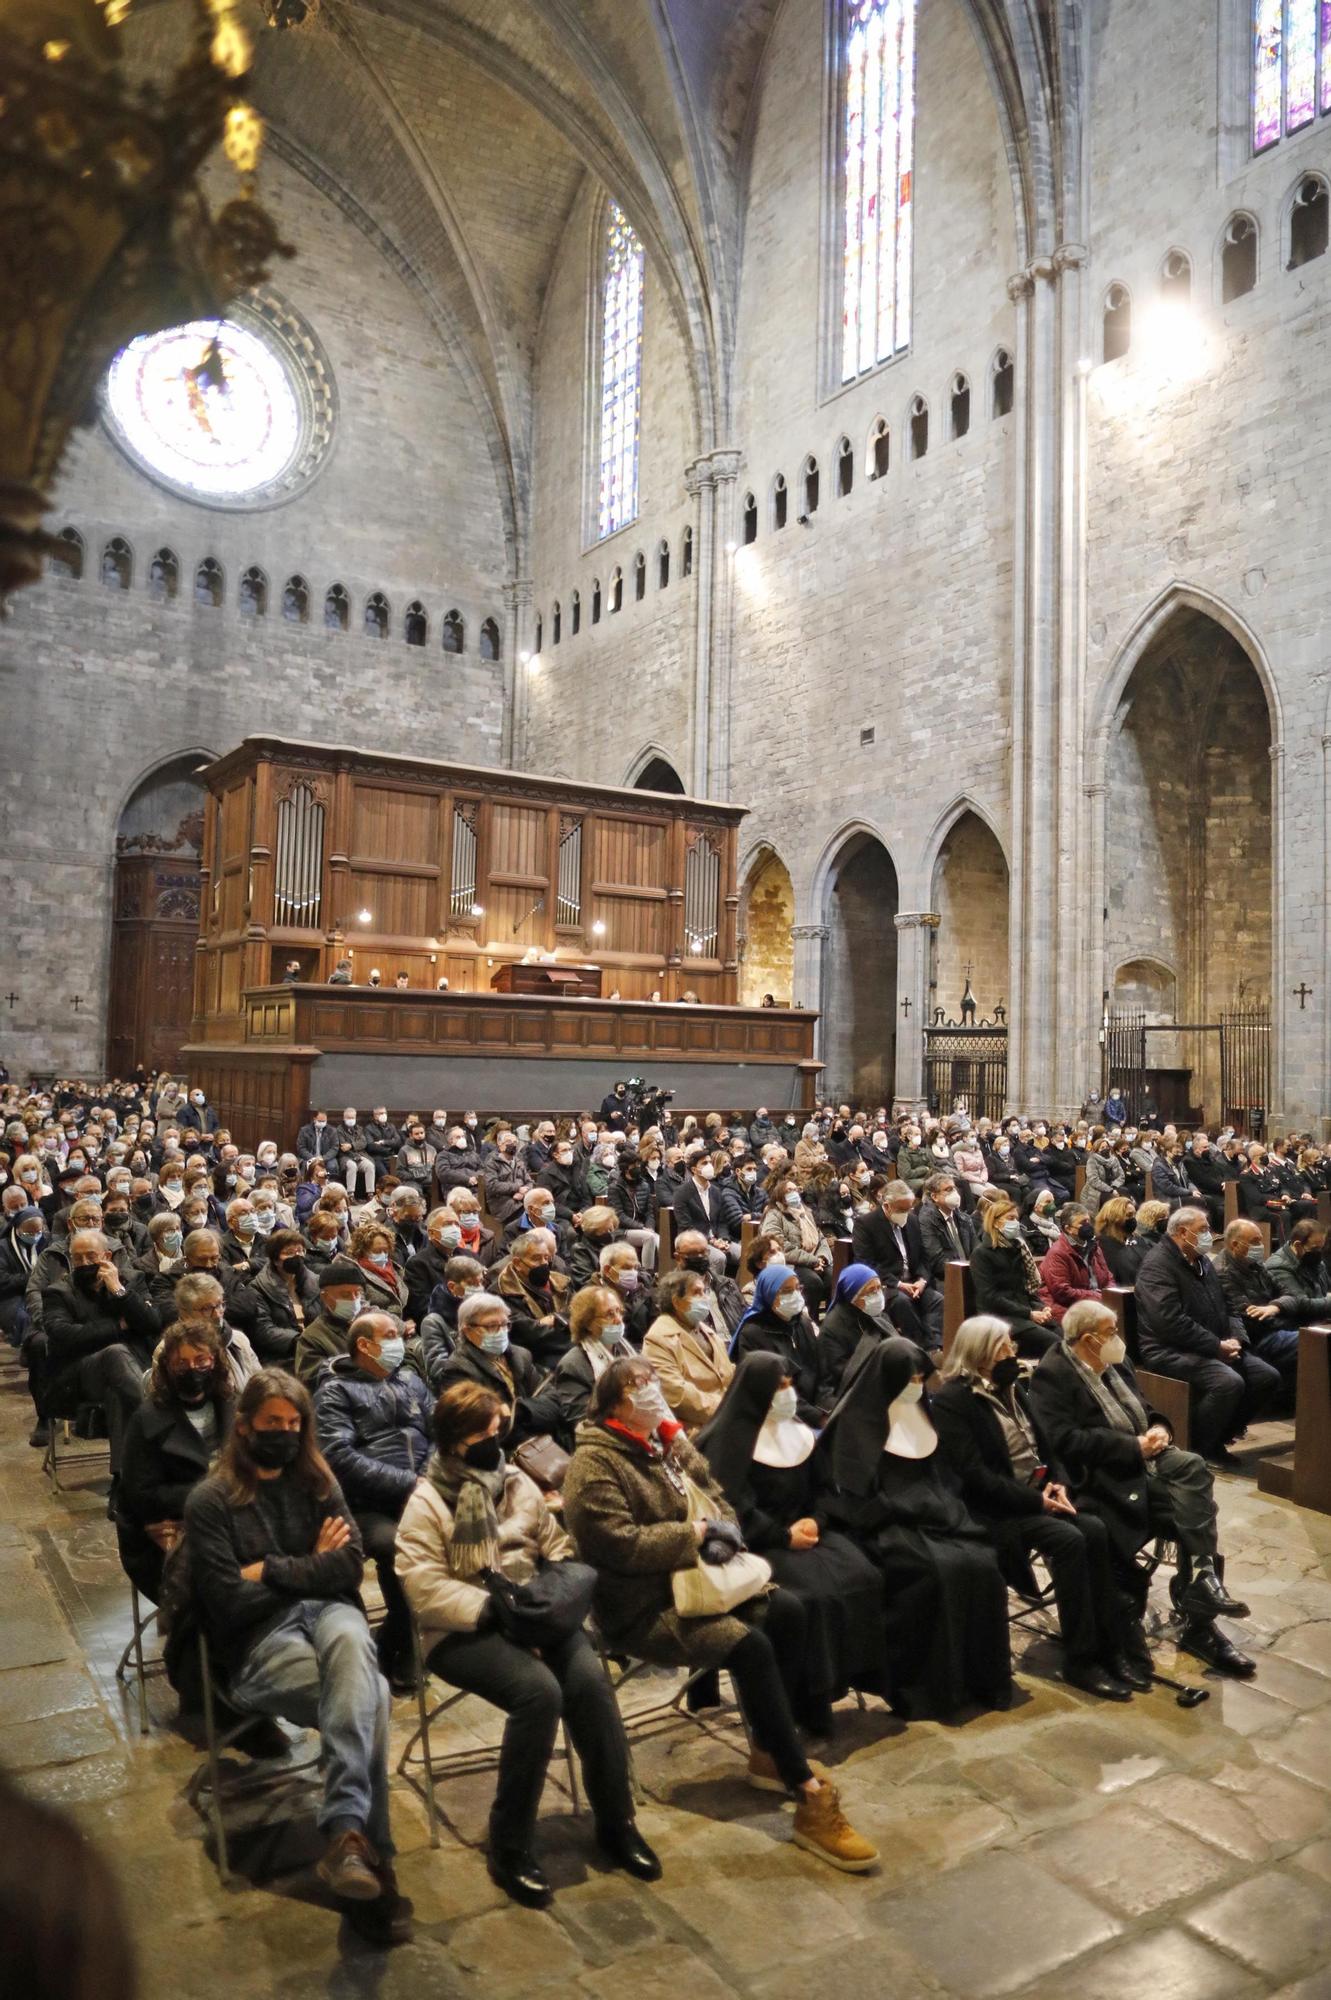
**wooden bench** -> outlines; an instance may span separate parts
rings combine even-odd
[[[1260,1460],[1258,1466],[1258,1484],[1261,1491],[1331,1515],[1331,1326],[1307,1325],[1300,1329],[1294,1441],[1292,1449]]]
[[[973,1316],[976,1310],[974,1281],[968,1261],[952,1260],[945,1265],[944,1280],[944,1309],[942,1359],[946,1359],[954,1335],[965,1319]]]
[[[662,1279],[674,1266],[674,1219],[672,1206],[662,1205],[657,1209],[657,1227],[659,1238],[657,1277]]]
[[[833,1283],[838,1279],[851,1261],[852,1238],[843,1236],[832,1238],[833,1265],[832,1270]]]
[[[1237,1181],[1229,1181],[1225,1184],[1224,1207],[1224,1221],[1226,1229],[1234,1220],[1255,1218],[1244,1218],[1239,1199],[1239,1185]],[[1256,1225],[1262,1234],[1264,1246],[1264,1256],[1270,1256],[1272,1248],[1272,1227],[1269,1221],[1256,1221]]]
[[[1179,1449],[1190,1449],[1190,1413],[1191,1389],[1187,1382],[1142,1368],[1139,1359],[1135,1293],[1131,1288],[1109,1287],[1104,1294],[1106,1304],[1113,1310],[1139,1385],[1146,1400],[1168,1422]]]
[[[746,1217],[742,1220],[741,1229],[740,1250],[741,1272],[754,1241],[759,1231],[758,1223],[754,1218]]]

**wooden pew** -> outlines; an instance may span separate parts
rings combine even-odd
[[[1105,1302],[1114,1312],[1143,1396],[1168,1421],[1179,1449],[1190,1449],[1190,1385],[1184,1381],[1143,1369],[1139,1363],[1135,1295],[1131,1288],[1109,1287],[1104,1294]]]
[[[1242,1218],[1242,1212],[1239,1200],[1239,1184],[1235,1181],[1229,1181],[1225,1184],[1224,1207],[1224,1220],[1226,1229],[1231,1222]],[[1262,1233],[1264,1245],[1264,1255],[1270,1256],[1272,1247],[1272,1227],[1269,1221],[1258,1221],[1257,1226]]]
[[[945,1265],[944,1284],[944,1311],[942,1359],[946,1359],[953,1337],[963,1321],[976,1313],[974,1281],[968,1261],[951,1260]]]
[[[660,1205],[657,1211],[657,1226],[659,1237],[657,1276],[662,1279],[672,1268],[674,1263],[673,1235],[674,1231],[673,1209],[667,1205]]]
[[[1086,1174],[1086,1169],[1084,1165],[1078,1165],[1075,1170],[1074,1181],[1073,1199],[1079,1203],[1083,1202]]]
[[[741,1227],[740,1250],[740,1259],[742,1267],[754,1240],[759,1231],[759,1226],[756,1220],[750,1217],[745,1217],[742,1221]]]
[[[833,1263],[832,1274],[834,1283],[852,1260],[851,1256],[852,1238],[843,1236],[839,1236],[832,1239]]]
[[[1331,1515],[1331,1326],[1309,1325],[1300,1329],[1294,1448],[1260,1460],[1258,1466],[1258,1484],[1261,1491]]]
[[[1316,1195],[1317,1215],[1317,1221],[1321,1227],[1331,1229],[1331,1193],[1320,1192]]]

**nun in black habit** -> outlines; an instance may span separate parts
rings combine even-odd
[[[970,1517],[941,1458],[922,1382],[931,1365],[919,1347],[893,1336],[871,1352],[830,1416],[817,1446],[821,1473],[832,1482],[822,1491],[822,1517],[844,1530],[873,1558],[885,1583],[890,1697],[902,1716],[946,1718],[967,1707],[1006,1708],[1012,1695],[1006,1584],[983,1531]]]
[[[802,1600],[806,1613],[803,1661],[790,1689],[795,1716],[812,1734],[827,1735],[832,1727],[831,1704],[853,1687],[885,1696],[887,1655],[882,1580],[876,1564],[844,1534],[828,1529],[821,1518],[816,1479],[816,1433],[797,1416],[799,1396],[780,1356],[757,1351],[743,1356],[719,1408],[695,1441],[737,1514],[748,1547],[769,1561],[775,1583]]]

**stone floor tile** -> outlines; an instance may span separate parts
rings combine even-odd
[[[1262,1991],[1254,1975],[1179,1928],[1169,1927],[1115,1945],[1072,1968],[1065,1968],[1021,1992],[1017,2000],[1105,2000],[1130,2000],[1139,1995],[1145,2000],[1239,2000],[1239,1996],[1256,1996]]]
[[[1282,1988],[1278,1994],[1272,1996],[1272,2000],[1331,2000],[1331,1966],[1320,1969],[1296,1984]]]
[[[1060,1883],[1028,1857],[996,1852],[973,1860],[904,1895],[886,1898],[878,1905],[874,1916],[949,1993],[971,2000],[1010,1993],[1118,1936],[1122,1925],[1085,1897]]]
[[[1299,1716],[1288,1730],[1270,1742],[1259,1743],[1256,1747],[1260,1757],[1310,1782],[1331,1789],[1331,1710],[1321,1710]]]
[[[1134,1802],[1140,1807],[1218,1847],[1239,1860],[1254,1861],[1266,1858],[1273,1844],[1240,1799],[1212,1784],[1188,1775],[1174,1774],[1153,1781],[1134,1793]]]
[[[1027,1843],[1022,1853],[1084,1891],[1121,1917],[1143,1917],[1183,1898],[1195,1896],[1233,1874],[1235,1857],[1131,1805],[1107,1810],[1077,1824],[1059,1828]]]
[[[504,1907],[460,1922],[448,1932],[448,1948],[458,1967],[479,1974],[487,1996],[516,1995],[549,1983],[573,1983],[582,1967],[577,1952],[552,1913],[527,1910],[506,1901]]]
[[[1311,1967],[1331,1951],[1325,1888],[1283,1869],[1272,1869],[1239,1883],[1187,1913],[1185,1920],[1189,1928],[1271,1980],[1287,1980]]]
[[[736,1990],[732,1982],[696,1953],[673,1946],[636,1952],[617,1958],[612,1964],[586,1971],[579,1982],[579,1989],[592,2000],[671,2000],[731,2000]]]
[[[1320,1621],[1302,1624],[1286,1632],[1275,1649],[1283,1658],[1312,1669],[1331,1679],[1331,1618]]]

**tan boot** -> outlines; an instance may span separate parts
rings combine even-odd
[[[820,1780],[819,1791],[799,1793],[794,1822],[793,1837],[795,1843],[842,1872],[866,1872],[878,1862],[878,1850],[852,1828],[842,1812],[838,1790],[826,1780]]]
[[[787,1794],[790,1788],[781,1777],[772,1755],[754,1746],[751,1750],[746,1774],[751,1787],[759,1790]],[[807,1759],[811,1773],[821,1781],[827,1778],[826,1768],[813,1759]]]

